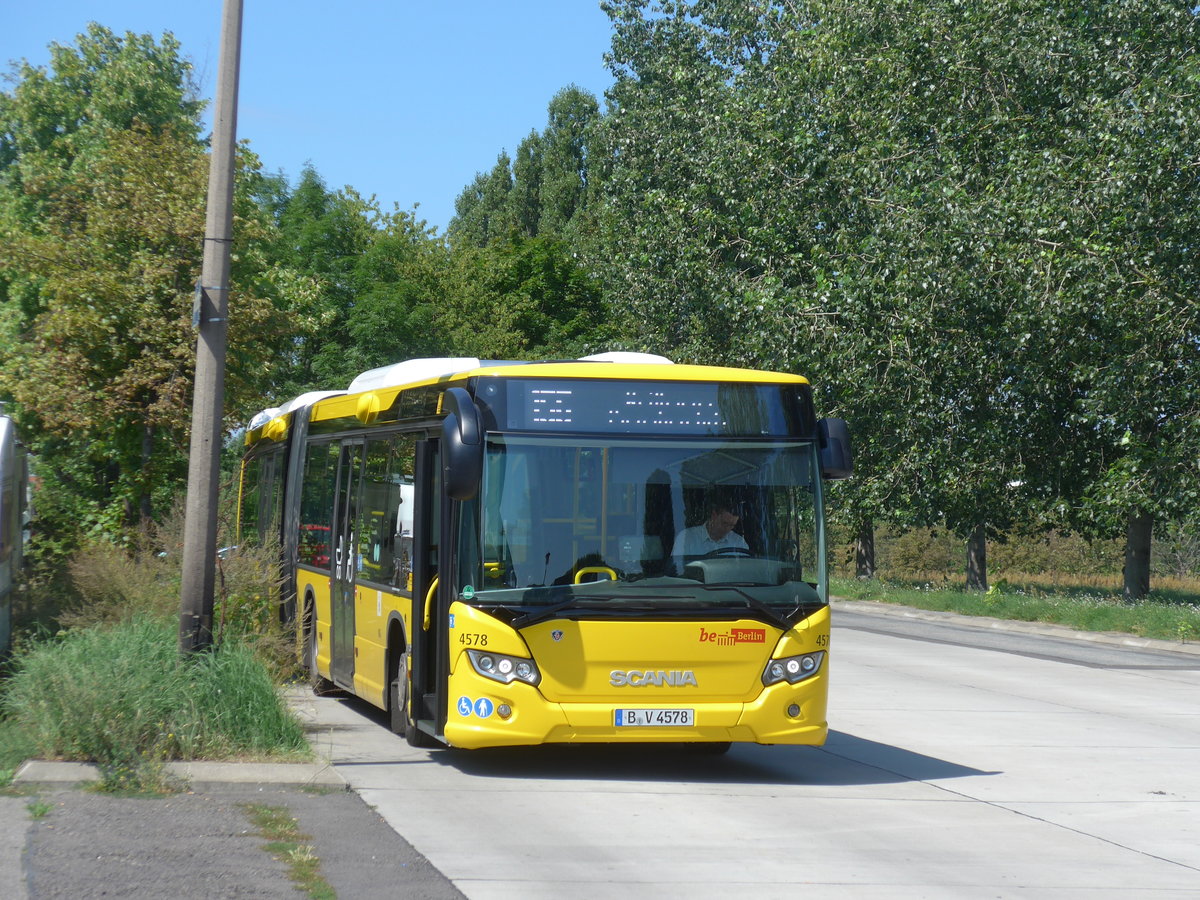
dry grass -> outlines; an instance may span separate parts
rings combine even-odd
[[[1001,572],[989,571],[989,584],[1008,589],[1048,595],[1079,595],[1120,597],[1124,588],[1120,574],[1080,574]],[[1184,578],[1165,576],[1154,576],[1151,583],[1151,597],[1168,601],[1200,603],[1200,578]],[[966,590],[966,580],[964,574],[948,574],[943,571],[907,571],[893,575],[886,579],[897,584],[904,584],[927,589]]]

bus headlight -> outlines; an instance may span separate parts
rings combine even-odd
[[[807,654],[779,659],[769,661],[762,677],[762,682],[766,687],[784,681],[794,684],[813,676],[820,670],[825,653],[824,651],[815,651]]]
[[[515,657],[468,648],[467,653],[476,673],[484,677],[506,684],[517,681],[536,686],[540,681],[540,674],[535,663],[531,659]]]

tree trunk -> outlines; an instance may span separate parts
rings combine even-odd
[[[1150,565],[1153,516],[1139,508],[1131,511],[1127,525],[1127,537],[1125,553],[1123,597],[1126,602],[1131,603],[1145,598],[1150,589]]]
[[[151,520],[153,516],[152,496],[147,474],[152,471],[151,464],[153,458],[155,429],[153,425],[143,424],[141,448],[141,473],[138,479],[138,509],[140,520],[139,524],[143,525]]]
[[[864,519],[860,525],[855,544],[856,568],[856,578],[865,580],[874,578],[876,573],[875,546],[873,523],[870,519]]]
[[[977,525],[967,541],[967,581],[966,586],[968,590],[988,591],[986,557],[986,532],[985,525]]]

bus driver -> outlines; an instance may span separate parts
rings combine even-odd
[[[734,548],[749,552],[745,538],[733,530],[740,518],[736,510],[736,505],[728,494],[714,493],[708,497],[706,505],[707,517],[703,523],[681,530],[675,538],[672,553],[675,557],[692,557],[703,556],[723,548]]]

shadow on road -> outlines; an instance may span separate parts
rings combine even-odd
[[[823,748],[775,745],[735,744],[724,756],[706,752],[705,745],[673,744],[604,744],[550,745],[472,750],[440,749],[429,751],[430,762],[454,767],[465,774],[493,778],[569,780],[679,782],[737,784],[788,784],[822,786],[898,784],[1001,774],[972,768],[843,732],[831,731]],[[341,703],[388,731],[387,714],[358,698],[343,694]],[[399,760],[361,760],[358,765],[419,764],[415,759]],[[328,725],[316,731],[330,731]]]
[[[839,732],[832,732],[824,748],[735,744],[726,755],[705,754],[701,745],[590,745],[433,751],[430,758],[436,763],[452,766],[469,775],[500,778],[572,779],[747,784],[781,784],[842,786],[904,783],[994,774]]]

